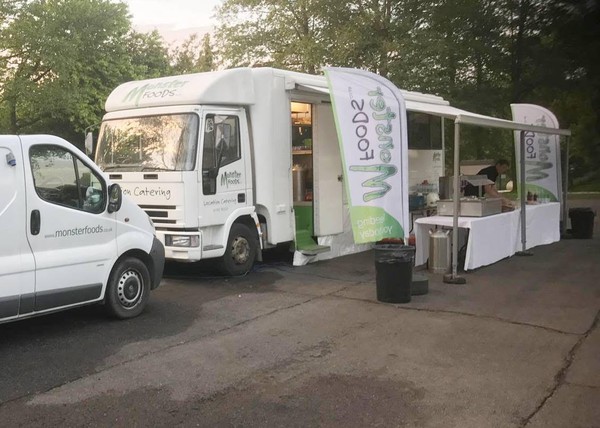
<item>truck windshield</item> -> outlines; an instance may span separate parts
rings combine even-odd
[[[96,163],[104,170],[141,171],[185,171],[194,170],[195,164],[199,118],[194,114],[170,114],[109,120],[102,123],[96,155]]]

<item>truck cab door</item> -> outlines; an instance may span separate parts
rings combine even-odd
[[[243,144],[244,138],[247,134],[245,127],[245,117],[242,110],[233,110],[221,111],[215,110],[205,112],[203,119],[203,136],[201,156],[201,169],[200,176],[202,192],[200,200],[200,226],[222,225],[235,210],[247,206],[251,203],[250,182],[247,169],[248,149],[247,144]]]
[[[99,300],[117,254],[116,239],[115,214],[107,213],[107,184],[95,168],[90,166],[87,159],[49,137],[41,136],[23,143],[23,154],[26,159],[25,176],[27,188],[27,237],[36,262],[36,275],[34,311],[42,311],[74,304]]]
[[[16,136],[0,137],[0,320],[16,317],[19,313],[24,314],[33,311],[33,297],[35,278],[35,262],[27,240],[26,225],[26,199],[24,177],[24,165],[19,140]]]

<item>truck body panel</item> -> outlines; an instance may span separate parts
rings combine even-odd
[[[242,224],[260,240],[261,249],[288,242],[295,243],[296,249],[305,247],[307,255],[330,250],[331,246],[319,245],[321,238],[345,235],[342,253],[363,250],[364,246],[351,248],[354,243],[348,237],[348,210],[343,189],[342,163],[328,87],[325,77],[267,68],[243,68],[213,72],[160,78],[126,83],[116,88],[107,99],[105,115],[100,133],[96,162],[151,216],[157,227],[157,235],[165,245],[167,258],[188,261],[227,256],[231,250],[231,226],[237,223]],[[407,99],[434,104],[447,104],[442,98],[403,91]],[[298,186],[297,176],[302,178],[307,186]],[[189,162],[182,162],[182,153],[188,154]],[[124,154],[127,160],[111,162]]]

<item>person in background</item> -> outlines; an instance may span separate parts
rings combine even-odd
[[[483,186],[482,196],[493,198],[501,198],[502,200],[503,206],[509,207],[513,206],[512,202],[500,195],[496,188],[495,183],[499,175],[506,173],[510,167],[510,163],[504,159],[498,159],[495,164],[482,169],[476,175],[484,175],[494,183]],[[464,196],[479,196],[479,187],[467,184],[464,191]]]

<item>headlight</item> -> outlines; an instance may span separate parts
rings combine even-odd
[[[165,235],[165,245],[175,247],[199,247],[199,237],[196,235]]]

